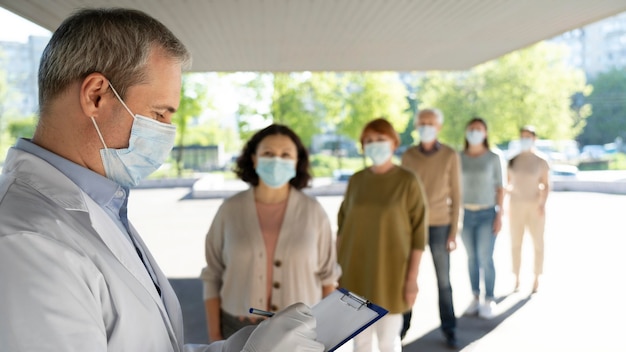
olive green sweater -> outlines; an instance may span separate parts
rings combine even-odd
[[[338,239],[339,243],[338,258],[343,272],[339,285],[387,309],[392,314],[404,312],[411,308],[404,302],[403,290],[410,258],[412,250],[424,250],[427,239],[427,214],[426,201],[421,183],[412,172],[397,166],[383,174],[375,174],[368,168],[354,174],[350,179],[338,216]]]

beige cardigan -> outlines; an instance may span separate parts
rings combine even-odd
[[[266,254],[255,205],[253,189],[249,189],[226,199],[217,212],[206,238],[206,257],[207,265],[202,271],[201,277],[204,283],[204,300],[219,297],[223,311],[238,316],[247,316],[249,307],[267,307],[266,286]],[[303,302],[309,306],[322,299],[322,286],[335,284],[342,273],[336,259],[336,238],[332,231],[327,214],[318,201],[291,187],[284,218],[275,251],[273,274],[272,304],[279,310],[295,302]]]

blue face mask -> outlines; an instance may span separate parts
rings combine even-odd
[[[379,142],[372,142],[365,144],[364,149],[365,155],[371,159],[375,166],[381,165],[390,159],[392,155],[392,150],[390,141],[381,141]]]
[[[469,130],[467,131],[466,132],[466,136],[467,142],[471,145],[479,145],[483,143],[485,139],[485,134],[483,131],[479,130]]]
[[[106,177],[116,182],[122,187],[129,188],[136,185],[144,178],[159,168],[168,157],[175,143],[176,129],[174,125],[162,123],[148,117],[133,114],[110,83],[109,84],[113,92],[133,119],[128,148],[118,149],[107,148],[101,133],[93,117],[91,117],[93,123],[104,147],[100,152],[105,171]]]
[[[296,176],[296,168],[295,170],[296,161],[292,159],[285,159],[278,157],[259,157],[257,160],[257,164],[255,170],[256,172],[264,183],[271,188],[280,188]]]
[[[425,143],[429,143],[433,141],[437,138],[437,130],[435,126],[427,125],[421,125],[417,127],[420,138],[420,141]]]

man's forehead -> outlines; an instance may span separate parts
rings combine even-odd
[[[434,113],[430,112],[422,112],[424,113],[420,113],[418,117],[418,120],[436,120],[436,116]]]

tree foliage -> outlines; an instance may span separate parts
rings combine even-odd
[[[172,118],[172,123],[177,126],[177,137],[176,144],[179,148],[176,157],[176,167],[179,177],[182,173],[182,164],[184,148],[182,148],[186,143],[185,139],[187,135],[188,128],[192,119],[198,118],[205,108],[210,108],[210,104],[207,95],[206,83],[199,80],[192,74],[184,74],[182,81],[181,97],[179,106],[177,111]]]
[[[273,75],[268,73],[249,73],[243,73],[229,74],[233,83],[236,87],[236,92],[238,99],[238,107],[235,115],[238,134],[241,140],[248,140],[258,129],[261,124],[266,124],[270,119],[270,108],[269,108],[271,97],[265,97],[266,93],[272,91]]]
[[[398,132],[404,131],[407,121],[411,118],[407,98],[408,93],[405,85],[401,82],[397,73],[387,72],[370,72],[366,73],[351,73],[347,75],[348,87],[348,92],[346,100],[346,110],[345,119],[339,123],[339,132],[357,141],[365,124],[372,119],[383,117],[390,121],[390,122]]]
[[[572,97],[576,94],[589,95],[592,87],[586,84],[584,74],[581,70],[570,68],[565,64],[563,48],[543,42],[531,47],[511,53],[478,66],[467,72],[430,72],[421,81],[417,92],[419,108],[438,107],[444,112],[445,122],[440,135],[440,139],[457,147],[462,146],[464,139],[464,127],[467,121],[474,116],[479,116],[488,121],[490,141],[496,144],[518,138],[520,126],[530,124],[535,125],[539,138],[554,139],[571,139],[580,133],[591,108],[587,105],[572,108]]]
[[[589,144],[602,144],[613,142],[617,136],[626,141],[626,68],[616,69],[600,74],[591,82],[593,86],[593,91],[587,100],[592,107],[592,115],[587,119],[587,123],[583,131],[578,140],[582,145]]]
[[[274,121],[288,125],[300,136],[305,144],[310,145],[313,135],[320,133],[339,133],[357,141],[364,124],[375,118],[386,117],[399,131],[403,131],[410,114],[407,113],[408,107],[406,88],[399,79],[396,73],[379,72],[359,73],[340,73],[318,72],[316,73],[306,73],[276,74],[274,78],[274,89],[271,113]]]
[[[271,113],[274,123],[284,124],[290,127],[301,139],[305,145],[310,145],[315,134],[319,133],[325,114],[325,108],[323,104],[316,99],[316,94],[315,83],[318,81],[306,77],[302,74],[294,73],[278,73],[274,75],[274,87],[271,108]]]
[[[36,116],[32,116],[27,118],[16,118],[10,119],[7,123],[7,130],[12,139],[16,140],[20,138],[31,138],[34,134],[35,129],[37,122]]]

